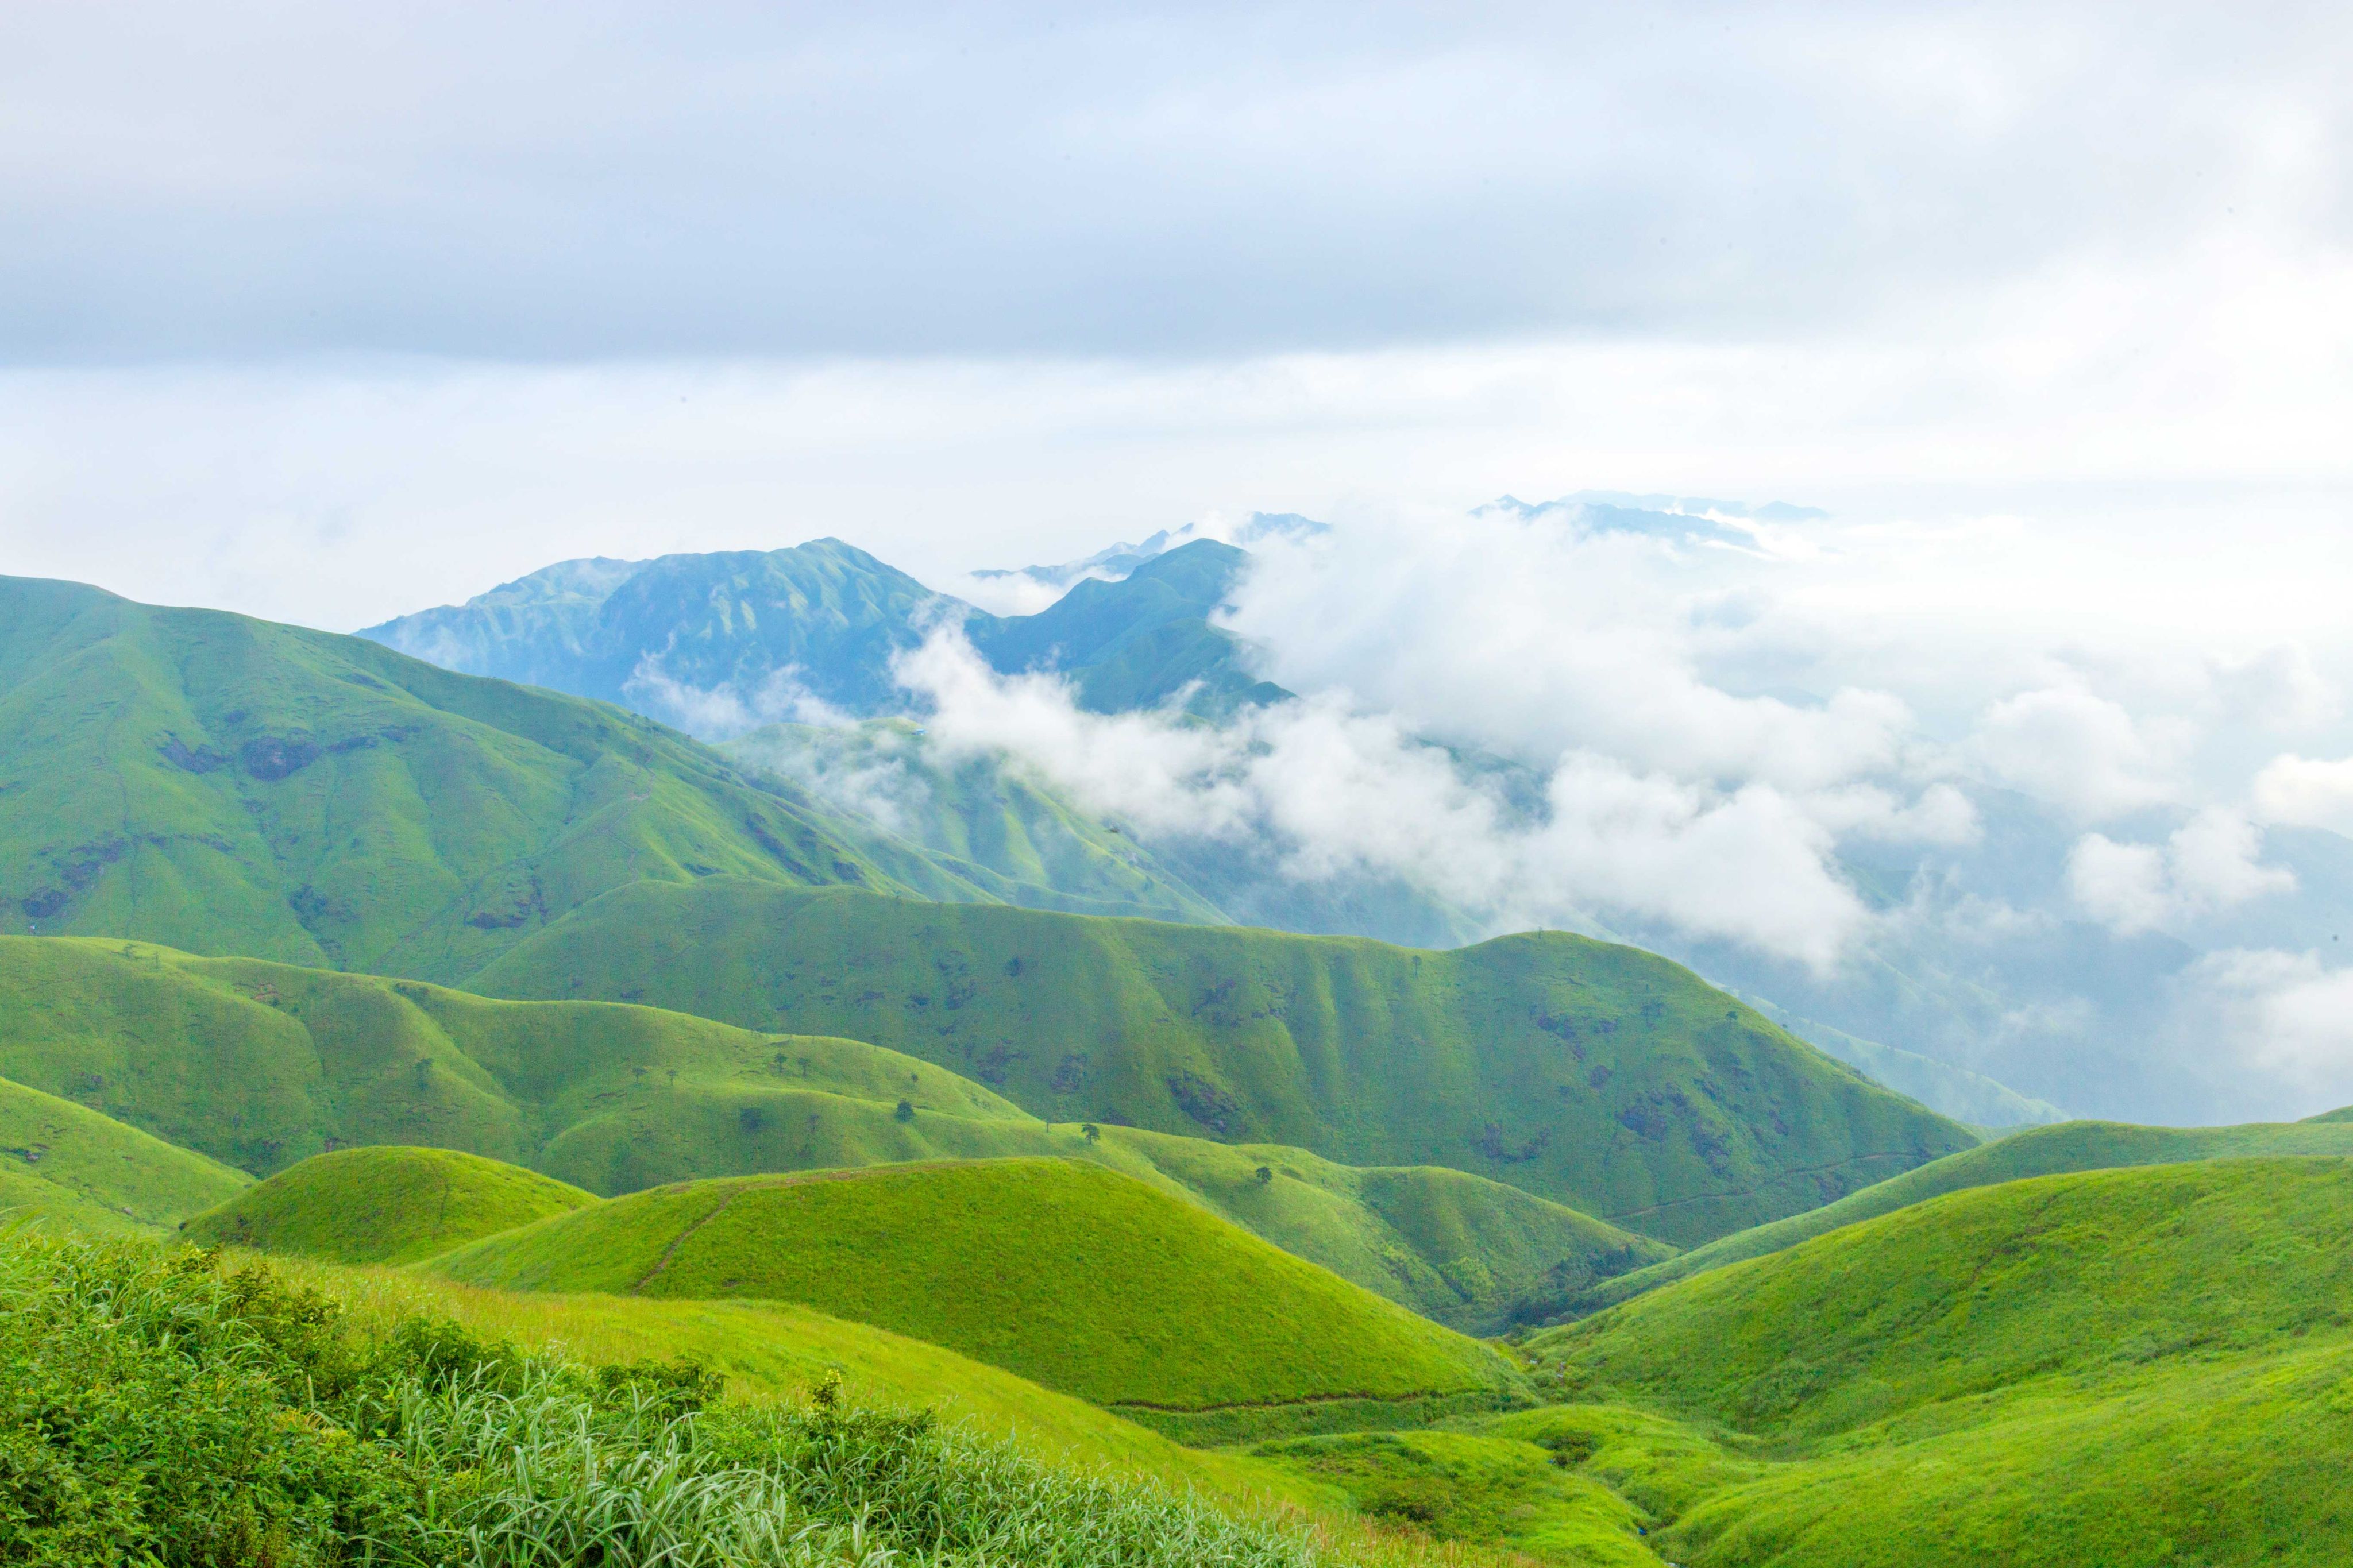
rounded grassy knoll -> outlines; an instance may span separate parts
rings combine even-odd
[[[1729,1264],[1784,1250],[1817,1237],[1953,1192],[2057,1173],[2207,1160],[2306,1155],[2353,1156],[2353,1119],[2333,1112],[2297,1122],[2178,1128],[2081,1120],[2034,1127],[1929,1163],[1815,1209],[1726,1236],[1658,1263],[1601,1279],[1562,1303],[1563,1312],[1588,1313]]]
[[[1530,1342],[1536,1353],[1567,1359],[1590,1379],[1753,1429],[1827,1433],[1880,1421],[1912,1406],[2063,1372],[2107,1372],[2172,1358],[2274,1347],[2316,1331],[2344,1332],[2353,1295],[2353,1160],[2312,1158],[2189,1163],[2057,1175],[1958,1192],[1640,1299]]]
[[[311,1157],[188,1221],[184,1228],[190,1240],[356,1264],[399,1264],[427,1258],[463,1244],[593,1205],[594,1195],[533,1172],[458,1151],[390,1146],[343,1150]]]
[[[645,1192],[480,1242],[437,1261],[434,1271],[467,1283],[509,1289],[792,1301],[925,1340],[1105,1405],[1172,1410],[1478,1394],[1508,1387],[1514,1374],[1494,1352],[1285,1253],[1193,1205],[1099,1166],[1055,1159],[1010,1159],[712,1181]]]

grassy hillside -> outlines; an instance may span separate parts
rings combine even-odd
[[[1669,1469],[1700,1484],[1660,1489],[1654,1506],[1672,1514],[1662,1553],[1692,1565],[1936,1564],[1958,1561],[2137,1568],[2184,1563],[2338,1563],[2353,1531],[2339,1479],[2353,1458],[2353,1328],[2344,1306],[2353,1278],[2353,1161],[2317,1158],[2200,1162],[2044,1177],[1954,1193],[1646,1296],[1532,1342],[1575,1386],[1654,1406],[1662,1421],[1694,1421]],[[1705,1460],[1708,1429],[1759,1435],[1767,1448]],[[1636,1457],[1622,1489],[1640,1496],[1646,1462]]]
[[[754,1298],[795,1302],[943,1345],[1109,1407],[1135,1406],[1137,1412],[1496,1393],[1512,1373],[1497,1355],[1145,1184],[1077,1161],[1004,1160],[700,1183],[632,1195],[477,1243],[434,1261],[433,1270],[465,1283],[501,1288],[697,1299]]]
[[[955,897],[987,897],[913,848],[851,834],[788,785],[754,786],[715,754],[660,727],[596,703],[448,672],[366,641],[211,612],[142,606],[76,584],[0,578],[0,931],[120,935],[304,963],[456,979],[549,918],[623,882],[724,874],[777,881],[851,883]]]
[[[2162,1128],[2090,1121],[2070,1121],[2032,1129],[1943,1158],[1809,1212],[1725,1237],[1669,1259],[1596,1282],[1559,1299],[1559,1312],[1590,1312],[1725,1265],[1780,1251],[1848,1225],[1884,1215],[1944,1194],[2035,1176],[2079,1171],[2227,1158],[2308,1155],[2353,1156],[2353,1125],[2317,1118],[2304,1122],[2198,1128]]]
[[[999,907],[926,905],[840,890],[802,893],[729,878],[621,889],[533,938],[469,983],[498,995],[636,999],[758,1028],[794,1028],[871,1039],[975,1077],[1047,1120],[1123,1123],[1228,1141],[1283,1142],[1354,1164],[1440,1165],[1483,1174],[1680,1246],[1802,1210],[1977,1142],[1969,1131],[1867,1081],[1665,960],[1637,951],[1556,933],[1504,938],[1455,952],[1417,952],[1368,941],[1060,916]]]
[[[2306,1159],[2206,1162],[2056,1175],[1955,1193],[1816,1239],[1790,1251],[1717,1271],[1529,1342],[1535,1354],[1565,1359],[1595,1383],[1656,1396],[1677,1409],[1716,1415],[1743,1428],[1810,1434],[1849,1430],[1928,1403],[2022,1379],[2270,1347],[2297,1333],[2344,1329],[2353,1274],[2353,1161]]]
[[[0,1210],[11,1218],[36,1217],[100,1230],[168,1226],[229,1197],[249,1184],[249,1176],[185,1149],[177,1148],[82,1106],[0,1078]]]
[[[257,1173],[279,1171],[332,1145],[425,1144],[504,1159],[606,1195],[686,1179],[913,1160],[1049,1154],[1091,1159],[1194,1201],[1352,1280],[1457,1326],[1486,1332],[1525,1315],[1524,1305],[1662,1256],[1665,1248],[1513,1187],[1449,1170],[1343,1167],[1292,1147],[1236,1146],[1111,1127],[1045,1124],[981,1086],[919,1059],[847,1039],[765,1035],[633,1005],[501,1002],[419,984],[231,959],[202,959],[142,944],[63,939],[0,939],[0,1071]],[[172,1219],[227,1195],[213,1189]]]
[[[587,1193],[522,1168],[454,1151],[392,1146],[339,1151],[314,1156],[191,1218],[182,1228],[189,1240],[205,1245],[229,1245],[341,1262],[400,1264],[430,1257],[474,1240],[597,1202]]]

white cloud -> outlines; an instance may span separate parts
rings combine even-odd
[[[2206,1053],[2241,1093],[2266,1094],[2268,1081],[2288,1086],[2287,1095],[2269,1090],[2271,1100],[2288,1102],[2287,1114],[2310,1114],[2312,1106],[2336,1107],[2353,1102],[2353,967],[2329,968],[2314,954],[2265,950],[2228,950],[2205,956],[2188,977],[2195,1015],[2208,1033]],[[2259,1077],[2252,1086],[2242,1081],[2250,1070]]]
[[[1588,751],[1570,752],[1544,778],[1544,811],[1527,820],[1440,748],[1415,740],[1395,716],[1361,712],[1331,694],[1250,712],[1219,730],[1150,712],[1102,716],[1078,710],[1062,683],[1047,675],[996,676],[954,635],[942,633],[899,661],[900,680],[933,703],[928,736],[949,752],[1002,752],[1097,812],[1126,820],[1147,834],[1216,838],[1263,858],[1273,872],[1310,882],[1360,870],[1399,878],[1507,927],[1630,916],[1670,924],[1694,936],[1725,939],[1820,969],[1833,965],[1865,919],[1861,903],[1829,867],[1833,835],[1796,799],[1767,782],[1724,789],[1677,779]]]
[[[2070,894],[2081,908],[2122,936],[2162,929],[2239,905],[2261,896],[2294,891],[2297,882],[2291,869],[2260,864],[2263,834],[2243,814],[2230,808],[2208,807],[2173,832],[2163,846],[2116,842],[2097,832],[2084,836],[2070,854],[2065,873]]]
[[[1887,691],[1845,686],[1816,704],[1730,692],[1703,679],[1697,668],[1703,619],[1728,587],[1746,582],[1755,558],[1685,551],[1677,541],[1584,528],[1574,510],[1522,517],[1493,508],[1469,515],[1366,520],[1309,546],[1270,550],[1238,595],[1233,629],[1269,650],[1268,676],[1297,690],[1341,689],[1424,732],[1540,760],[1581,748],[1614,757],[1636,770],[1721,785],[1753,780],[1800,794],[1897,768],[1911,737],[1912,717],[1905,701]]]
[[[671,677],[658,654],[641,657],[622,689],[631,704],[702,739],[715,741],[730,739],[771,723],[841,724],[849,718],[805,687],[798,666],[785,666],[770,670],[748,692],[732,681],[703,689]]]
[[[889,832],[929,841],[937,826],[930,784],[909,762],[923,743],[920,736],[896,724],[773,728],[741,738],[733,749],[772,772],[798,782],[823,800],[869,817]]]
[[[2250,792],[2253,813],[2262,821],[2330,828],[2342,832],[2353,832],[2353,758],[2330,761],[2284,753],[2269,762],[2255,776]]]
[[[1988,708],[1965,753],[1997,781],[2057,803],[2094,821],[2172,798],[2178,785],[2165,775],[2182,750],[2182,737],[2135,718],[2121,703],[2077,688],[2051,688],[2017,694]]]

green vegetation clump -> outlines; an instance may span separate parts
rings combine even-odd
[[[2353,1122],[2320,1117],[2295,1123],[2263,1123],[2200,1128],[2167,1128],[2091,1121],[2069,1121],[2034,1128],[1940,1159],[1813,1210],[1720,1238],[1666,1260],[1608,1278],[1565,1294],[1552,1302],[1552,1316],[1591,1312],[1695,1275],[1787,1248],[1846,1226],[1891,1213],[1944,1194],[2042,1175],[2089,1170],[2231,1158],[2314,1155],[2353,1156]]]
[[[318,1258],[338,1262],[400,1264],[424,1258],[469,1242],[595,1203],[594,1195],[533,1172],[482,1157],[451,1151],[387,1146],[332,1152],[302,1162],[185,1223],[190,1241]]]
[[[628,1293],[676,1299],[754,1298],[796,1302],[939,1344],[1103,1405],[1136,1413],[1349,1399],[1390,1400],[1433,1394],[1503,1395],[1515,1379],[1499,1355],[1262,1242],[1198,1208],[1095,1165],[1063,1160],[1006,1160],[701,1183],[631,1195],[478,1243],[436,1260],[433,1269],[459,1281],[503,1289]]]
[[[86,1229],[131,1231],[165,1227],[229,1197],[251,1183],[249,1176],[188,1150],[178,1148],[79,1105],[0,1078],[0,1212],[18,1217],[39,1215]]]
[[[1679,1247],[1805,1209],[1978,1142],[1970,1131],[1872,1083],[1669,962],[1641,951],[1553,932],[1506,937],[1452,952],[1419,952],[1366,940],[1067,916],[997,906],[923,904],[844,889],[797,890],[719,876],[689,886],[622,888],[551,924],[468,982],[473,988],[512,997],[637,999],[751,1028],[811,1030],[871,1040],[976,1079],[1045,1120],[1135,1126],[1223,1142],[1284,1143],[1355,1165],[1444,1166],[1490,1177]]]
[[[80,1567],[249,1563],[294,1568],[366,1561],[398,1568],[566,1568],[586,1562],[828,1568],[1003,1561],[1149,1568],[1210,1562],[1277,1568],[1327,1560],[1303,1533],[1238,1521],[1191,1497],[1052,1467],[939,1422],[930,1414],[855,1410],[828,1381],[806,1406],[720,1406],[713,1375],[687,1363],[587,1369],[478,1338],[445,1321],[406,1317],[380,1338],[358,1334],[333,1300],[256,1267],[223,1273],[208,1254],[16,1237],[0,1237],[0,1559]]]

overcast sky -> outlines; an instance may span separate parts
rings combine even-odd
[[[1442,507],[1596,486],[1772,495],[1914,521],[2021,515],[2081,553],[2108,540],[2167,556],[2222,528],[2315,542],[2343,525],[2353,460],[2353,293],[2344,8],[2288,6],[1095,7],[503,5],[39,5],[16,0],[0,20],[0,566],[343,627],[474,591],[562,555],[786,544],[836,532],[923,572],[1067,555],[1218,510]],[[2250,600],[2309,569],[2274,556],[2240,564]]]

